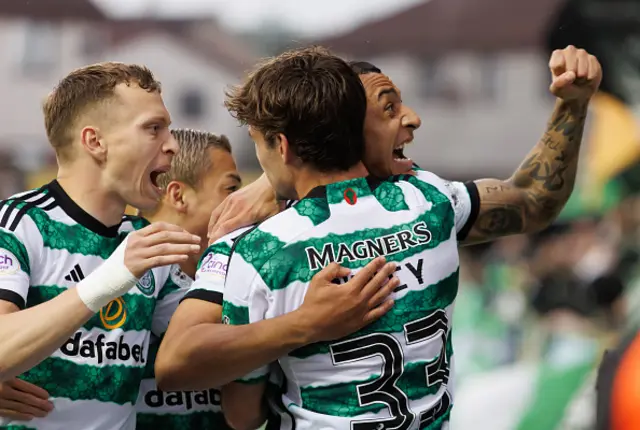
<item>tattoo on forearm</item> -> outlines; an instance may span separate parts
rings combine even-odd
[[[587,105],[559,102],[542,137],[509,181],[490,180],[480,183],[482,207],[475,226],[478,235],[472,239],[484,240],[506,235],[533,231],[545,226],[559,214],[571,194],[576,176],[578,157],[587,111]]]
[[[529,177],[541,183],[542,187],[548,191],[557,191],[562,189],[565,184],[564,174],[569,167],[567,160],[567,154],[562,150],[556,157],[549,161],[548,157],[542,152],[531,155],[522,165],[520,169],[530,169],[529,173]]]

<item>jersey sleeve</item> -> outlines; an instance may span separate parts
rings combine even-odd
[[[449,195],[455,214],[455,222],[458,241],[463,241],[468,235],[478,216],[480,205],[479,193],[475,182],[471,181],[465,183],[453,181],[445,181],[444,183]]]
[[[160,337],[166,332],[171,318],[181,300],[187,292],[192,282],[189,278],[180,276],[182,272],[178,266],[172,266],[169,270],[169,274],[166,279],[159,292],[154,311],[152,322],[152,332],[155,336]],[[162,269],[167,270],[167,268]]]
[[[224,241],[217,241],[206,250],[199,262],[195,281],[183,299],[198,299],[221,305],[223,304],[223,294],[228,265],[231,252],[231,247]]]
[[[255,226],[251,225],[234,231],[224,236],[209,246],[202,256],[198,264],[195,281],[183,299],[197,299],[220,305],[223,305],[223,294],[229,259],[236,241],[244,235],[250,232]]]
[[[42,239],[34,222],[29,216],[21,212],[18,206],[6,205],[0,207],[0,299],[14,304],[20,309],[24,309],[26,305],[32,271],[40,257],[42,246]]]
[[[270,301],[270,290],[256,269],[242,258],[240,254],[235,252],[230,256],[224,294],[222,323],[233,325],[240,325],[254,323],[264,320],[268,310]],[[265,381],[269,373],[269,366],[262,366],[235,382],[250,384]]]
[[[466,238],[477,218],[480,207],[480,202],[478,190],[474,181],[464,182],[450,181],[442,179],[430,172],[417,168],[414,178],[426,183],[438,186],[446,194],[450,201],[454,211],[455,217],[455,225],[458,241],[462,241]]]

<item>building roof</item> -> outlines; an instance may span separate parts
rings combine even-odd
[[[248,46],[243,43],[236,37],[226,32],[211,18],[178,19],[136,18],[134,19],[123,19],[110,21],[107,26],[108,36],[112,46],[127,43],[134,39],[156,33],[162,33],[168,35],[207,60],[212,61],[234,72],[241,72],[250,67],[257,58]]]
[[[73,20],[89,22],[101,21],[101,27],[105,29],[109,47],[126,43],[134,39],[154,33],[162,33],[174,38],[188,49],[203,57],[233,72],[242,72],[253,64],[256,58],[249,48],[236,37],[226,32],[210,17],[200,17],[188,19],[140,18],[130,19],[111,19],[90,0],[0,0],[0,17],[50,21],[58,21]]]
[[[23,17],[35,20],[59,21],[65,20],[103,21],[107,19],[104,13],[95,5],[89,0],[0,0],[0,17]]]
[[[363,57],[387,54],[393,52],[403,52],[419,56],[436,56],[452,50],[492,51],[542,47],[547,26],[551,23],[565,0],[430,0],[378,21],[373,21],[344,34],[317,41],[317,43],[342,53]]]

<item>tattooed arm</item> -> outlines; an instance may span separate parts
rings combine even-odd
[[[590,98],[596,92],[601,80],[602,72],[597,59],[584,51],[570,46],[563,50],[554,52],[549,63],[552,74],[551,92],[558,97],[555,107],[542,138],[527,156],[515,173],[507,180],[488,179],[476,181],[480,200],[479,214],[464,244],[469,244],[492,240],[505,235],[535,232],[546,228],[558,215],[571,195],[575,181],[581,142]]]

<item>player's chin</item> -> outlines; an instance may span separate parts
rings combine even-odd
[[[140,210],[147,211],[154,210],[157,206],[161,200],[162,196],[162,191],[158,188],[152,185],[153,184],[149,184],[145,187],[134,197],[135,203],[130,202],[130,204]]]

